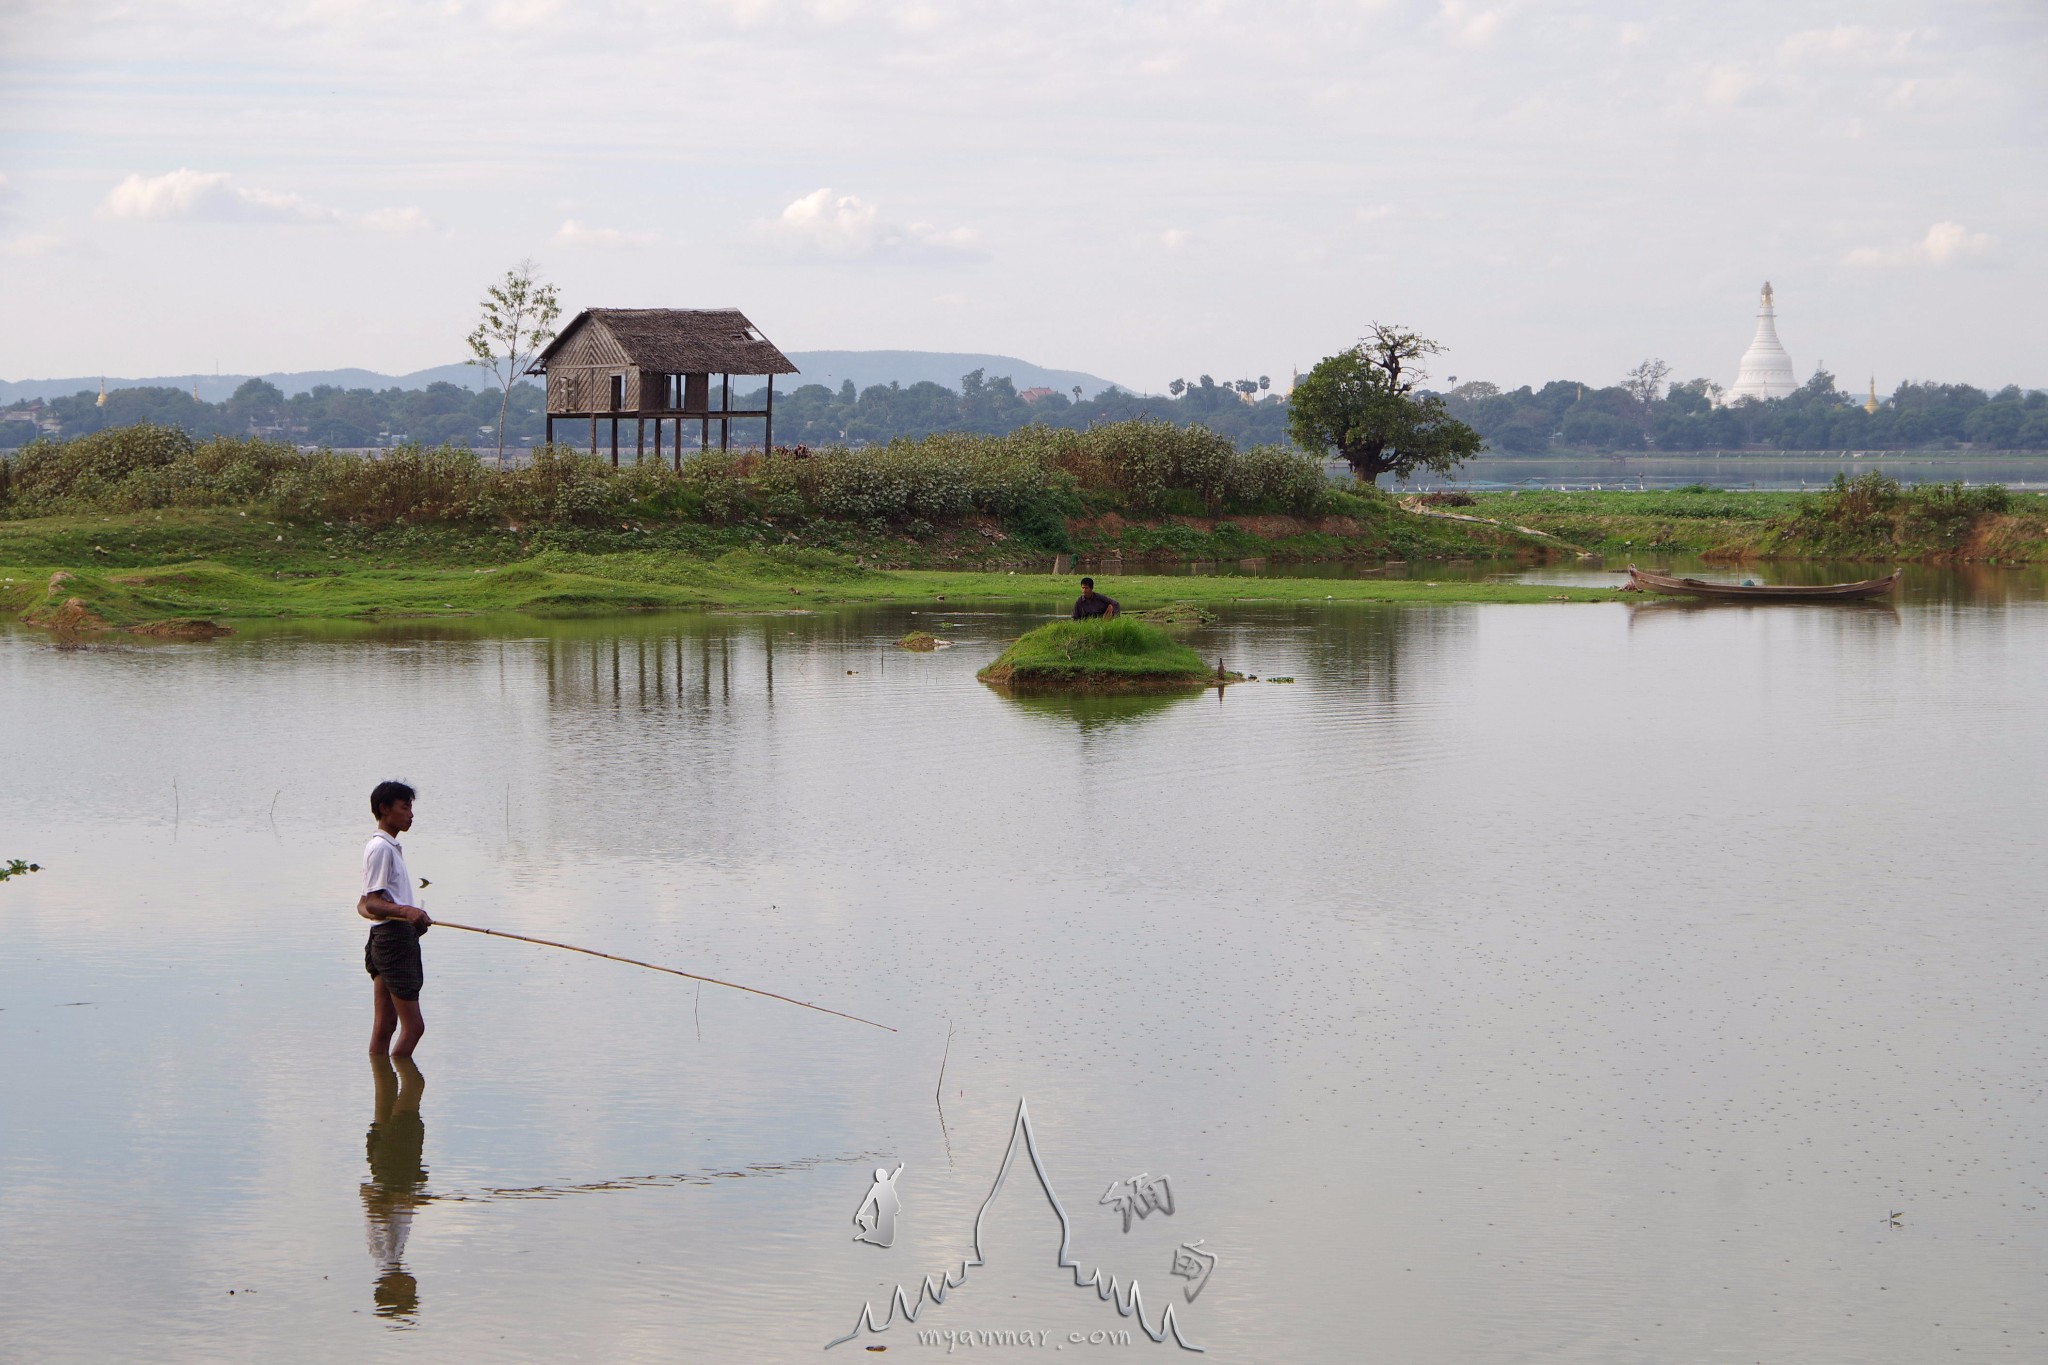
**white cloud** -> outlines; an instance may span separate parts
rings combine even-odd
[[[566,219],[554,235],[554,240],[559,244],[570,247],[635,248],[653,245],[659,240],[658,234],[651,232],[635,232],[616,228],[592,226],[581,223],[574,219]]]
[[[372,231],[400,234],[408,234],[432,230],[434,224],[421,209],[414,207],[387,207],[367,212],[360,221],[363,227]]]
[[[1740,102],[1756,84],[1756,78],[1749,72],[1734,65],[1724,65],[1709,71],[1703,94],[1708,104],[1726,107]]]
[[[1502,12],[1497,9],[1481,9],[1463,0],[1442,0],[1440,8],[1443,18],[1461,40],[1473,43],[1486,41],[1496,32],[1502,19]]]
[[[0,256],[15,258],[37,258],[55,255],[66,250],[72,244],[64,235],[53,232],[31,234],[0,242]]]
[[[1932,225],[1920,241],[1909,246],[1894,248],[1869,247],[1852,250],[1844,259],[1848,265],[1863,267],[1896,267],[1917,264],[1944,266],[1985,255],[1995,246],[1995,239],[1988,234],[1971,232],[1962,223],[1942,222]]]
[[[1641,44],[1647,40],[1649,30],[1646,25],[1638,22],[1629,22],[1621,25],[1618,35],[1618,42],[1624,46],[1633,46]]]
[[[1919,247],[1921,254],[1933,264],[1940,265],[1965,257],[1982,255],[1994,245],[1994,239],[1987,234],[1969,232],[1962,224],[1943,222],[1931,226]]]
[[[302,224],[336,222],[342,217],[336,210],[312,203],[299,196],[236,184],[227,172],[203,172],[182,168],[152,178],[132,173],[109,192],[98,211],[103,218],[128,221],[203,220]]]
[[[1386,220],[1392,216],[1394,210],[1389,206],[1382,205],[1366,208],[1360,208],[1354,211],[1354,216],[1357,222],[1365,224]]]
[[[506,31],[519,31],[543,26],[554,20],[563,8],[561,0],[498,0],[490,8],[489,14],[492,27]]]
[[[1842,25],[1827,29],[1804,30],[1790,35],[1779,44],[1778,55],[1788,65],[1817,60],[1876,62],[1900,60],[1908,56],[1926,34],[1913,30],[1882,32],[1859,25]]]
[[[791,202],[768,229],[790,244],[829,256],[846,258],[891,255],[956,255],[972,253],[978,238],[970,228],[942,229],[924,222],[894,223],[882,216],[880,206],[853,195],[836,195],[830,187],[823,187]]]
[[[1178,250],[1187,245],[1192,239],[1192,233],[1186,229],[1172,228],[1159,234],[1159,242],[1169,250]]]
[[[0,217],[13,217],[13,205],[20,199],[20,192],[10,179],[4,172],[0,172]]]

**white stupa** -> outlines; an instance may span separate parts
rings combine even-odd
[[[1741,360],[1736,380],[1725,392],[1724,401],[1733,402],[1743,398],[1772,399],[1788,396],[1798,390],[1791,359],[1776,335],[1772,287],[1767,280],[1763,286],[1755,336]]]

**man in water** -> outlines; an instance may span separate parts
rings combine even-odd
[[[365,948],[365,966],[374,983],[371,1055],[410,1058],[426,1027],[418,1004],[424,976],[418,937],[432,925],[429,916],[413,903],[414,889],[397,837],[412,826],[415,789],[403,783],[385,780],[372,791],[370,805],[379,828],[365,846],[363,892],[357,907],[360,916],[374,921]]]
[[[1083,577],[1080,581],[1082,593],[1073,606],[1072,617],[1077,620],[1114,617],[1120,612],[1120,605],[1115,599],[1096,593],[1092,577]]]

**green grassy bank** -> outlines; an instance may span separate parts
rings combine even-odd
[[[1525,491],[1475,494],[1471,506],[1444,509],[1503,521],[1548,534],[1573,547],[1608,557],[1672,554],[1731,560],[1784,558],[1889,561],[2022,563],[2048,561],[2048,495],[1946,485],[1905,486],[1873,473],[1815,493],[1726,491],[1708,488],[1657,492]]]
[[[255,522],[245,536],[217,526],[198,538],[204,556],[150,555],[134,518],[95,519],[58,536],[67,545],[82,532],[104,542],[132,534],[117,564],[112,548],[52,555],[48,538],[20,523],[0,523],[0,608],[35,623],[78,629],[127,628],[187,620],[393,618],[516,612],[565,616],[694,609],[787,609],[879,602],[1016,602],[1065,607],[1077,592],[1075,577],[1023,571],[875,568],[835,552],[788,544],[703,550],[542,548],[526,554],[494,543],[475,545],[453,531],[437,543],[416,529],[412,551],[348,544]],[[1240,601],[1511,602],[1611,600],[1610,591],[1499,583],[1116,575],[1097,573],[1102,585],[1133,611],[1179,602],[1224,603]]]

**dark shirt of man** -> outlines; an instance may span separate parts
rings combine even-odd
[[[1109,616],[1113,611],[1120,610],[1120,604],[1115,600],[1099,593],[1090,588],[1079,597],[1074,605],[1072,615],[1075,620]]]

